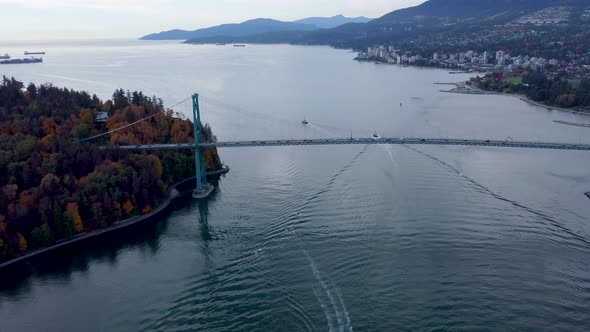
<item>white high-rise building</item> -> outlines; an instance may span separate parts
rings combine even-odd
[[[487,64],[488,62],[489,55],[487,51],[484,51],[481,62],[483,64]]]

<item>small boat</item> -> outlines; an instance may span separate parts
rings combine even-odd
[[[308,125],[309,123],[304,117],[304,120],[302,122],[303,125]]]
[[[44,51],[34,52],[25,51],[24,54],[25,55],[45,55],[45,52]]]
[[[217,43],[215,45],[220,46],[224,46],[227,44],[223,43]]]
[[[382,138],[375,132],[371,137],[371,139],[376,140],[378,140]]]
[[[0,55],[0,59],[5,60],[7,60],[11,58],[9,54],[3,54],[5,55]]]

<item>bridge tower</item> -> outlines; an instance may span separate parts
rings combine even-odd
[[[206,198],[213,191],[214,187],[208,183],[207,184],[205,162],[204,149],[200,147],[200,143],[202,143],[203,133],[201,125],[198,94],[194,94],[192,97],[193,103],[193,115],[195,154],[196,182],[196,186],[192,196],[195,198]]]

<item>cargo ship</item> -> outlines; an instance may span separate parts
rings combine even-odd
[[[0,60],[4,60],[12,58],[9,56],[11,55],[5,54],[4,55],[0,55]]]
[[[232,46],[237,47],[246,47],[246,45],[244,44],[235,44]]]
[[[0,64],[24,64],[35,63],[39,63],[43,62],[43,59],[42,58],[38,58],[30,57],[32,58],[13,59],[6,60],[2,60],[1,59]]]
[[[25,50],[24,55],[43,55],[46,53],[42,51],[40,52],[32,52],[26,51]]]

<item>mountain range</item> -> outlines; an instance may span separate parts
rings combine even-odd
[[[370,21],[371,19],[362,16],[353,18],[349,18],[342,15],[338,15],[331,17],[311,17],[295,21],[293,23],[298,23],[314,25],[321,29],[329,29],[333,28],[349,23],[365,23]]]
[[[348,18],[341,15],[332,17],[311,17],[291,22],[287,22],[270,19],[261,18],[250,20],[237,24],[224,24],[212,27],[191,31],[175,29],[147,35],[140,38],[142,40],[182,40],[218,37],[222,36],[227,37],[242,37],[280,31],[286,32],[291,31],[308,31],[334,28],[343,24],[350,23],[364,23],[371,20],[365,17]]]
[[[191,38],[187,43],[233,42],[246,43],[268,43],[315,44],[357,48],[378,44],[405,42],[439,36],[452,36],[481,31],[496,29],[500,26],[510,26],[515,22],[521,22],[524,17],[532,17],[530,26],[535,26],[534,17],[539,16],[546,21],[554,23],[548,25],[541,22],[539,29],[550,28],[566,28],[574,32],[582,31],[590,19],[590,0],[429,0],[417,6],[394,11],[383,16],[365,23],[348,23],[329,29],[300,29],[267,31],[263,33],[235,36],[219,34],[215,36]]]

